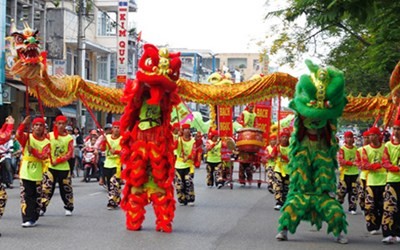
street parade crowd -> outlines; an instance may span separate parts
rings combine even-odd
[[[306,59],[306,64],[312,75],[302,75],[296,84],[296,91],[289,105],[296,115],[289,127],[279,128],[265,137],[258,137],[256,119],[255,104],[249,103],[238,119],[243,126],[242,131],[249,132],[249,139],[239,129],[233,139],[221,135],[222,130],[213,125],[206,135],[197,132],[193,137],[190,124],[171,123],[171,112],[182,100],[177,90],[181,64],[179,52],[170,52],[165,48],[159,49],[151,44],[144,44],[135,79],[127,79],[121,100],[124,105],[124,110],[119,120],[100,128],[97,121],[92,117],[98,128],[84,138],[79,129],[69,126],[67,117],[58,114],[53,124],[47,124],[43,114],[37,117],[26,116],[17,128],[13,139],[14,119],[9,115],[0,131],[0,144],[6,159],[1,161],[0,218],[3,214],[7,200],[6,187],[11,188],[13,178],[19,177],[22,228],[36,227],[40,216],[44,216],[58,183],[60,196],[64,204],[65,216],[72,216],[74,209],[73,175],[79,176],[79,169],[84,168],[83,182],[95,177],[107,190],[106,210],[114,210],[120,207],[125,213],[127,230],[141,231],[148,203],[153,206],[156,219],[155,231],[171,233],[176,202],[182,206],[195,206],[195,192],[193,182],[196,170],[205,156],[207,176],[204,184],[210,188],[220,189],[233,182],[233,162],[239,163],[238,178],[239,185],[250,185],[255,182],[253,172],[265,168],[267,190],[274,195],[275,202],[274,209],[280,211],[276,240],[288,241],[288,233],[294,234],[301,220],[308,221],[319,230],[324,222],[328,223],[327,232],[335,235],[335,241],[342,244],[348,244],[346,215],[342,205],[348,195],[348,214],[356,214],[358,206],[365,217],[366,228],[371,235],[382,234],[382,242],[386,244],[400,243],[400,167],[400,120],[395,120],[392,126],[392,135],[385,144],[380,129],[373,126],[363,134],[363,147],[357,148],[354,144],[354,135],[350,130],[344,134],[344,144],[340,149],[337,134],[337,121],[347,103],[344,91],[344,73],[333,67],[323,68]],[[19,63],[14,68],[20,75],[32,65],[28,63]],[[44,84],[54,84],[47,74],[43,74]],[[15,150],[15,159],[21,153],[19,164],[11,160],[14,153],[11,148]],[[19,145],[14,146],[14,141],[18,141]],[[30,31],[31,37],[37,34]],[[247,101],[254,96],[247,96]]]
[[[1,162],[1,173],[0,215],[4,212],[7,196],[5,188],[13,188],[12,179],[20,178],[22,227],[36,227],[39,217],[44,215],[53,195],[57,182],[64,207],[66,216],[71,216],[74,208],[72,178],[82,171],[82,159],[87,152],[93,152],[95,159],[93,172],[98,174],[99,185],[104,186],[108,193],[107,209],[112,210],[120,207],[121,199],[121,141],[120,122],[116,121],[105,126],[101,134],[96,130],[91,130],[87,137],[83,138],[78,129],[67,125],[67,118],[61,115],[55,119],[53,130],[48,131],[45,119],[41,117],[32,120],[27,116],[18,127],[15,138],[13,135],[14,119],[8,116],[1,130],[1,143],[0,148],[7,159]],[[336,198],[343,205],[347,194],[348,214],[355,215],[359,211],[365,216],[366,228],[371,235],[383,234],[382,242],[389,244],[400,241],[400,216],[399,212],[400,176],[399,160],[400,156],[400,121],[396,121],[392,128],[392,135],[387,142],[383,142],[383,134],[376,126],[362,133],[363,146],[357,148],[354,144],[355,137],[352,131],[345,132],[343,144],[338,153],[338,181]],[[279,134],[273,132],[269,136],[269,143],[256,154],[251,154],[234,150],[226,150],[227,145],[223,141],[217,130],[211,130],[206,136],[198,132],[192,136],[190,124],[173,123],[173,133],[175,164],[175,172],[174,185],[179,206],[195,206],[195,194],[193,181],[195,169],[200,167],[200,162],[205,161],[207,174],[205,185],[219,189],[233,180],[232,161],[236,158],[239,163],[238,180],[241,185],[251,185],[253,181],[252,174],[258,168],[265,168],[267,189],[275,198],[274,210],[279,210],[284,205],[290,184],[289,155],[290,128],[283,128]],[[255,118],[254,107],[252,103],[242,114],[244,127],[253,127]],[[11,162],[11,158],[20,158],[20,164],[16,161]]]

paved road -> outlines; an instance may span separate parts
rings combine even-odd
[[[240,187],[236,182],[232,190],[225,187],[219,190],[205,187],[205,170],[203,165],[195,174],[196,203],[194,207],[177,207],[175,215],[174,230],[171,234],[156,232],[154,224],[155,220],[151,206],[147,207],[146,219],[143,225],[143,230],[138,232],[126,231],[124,224],[124,214],[122,210],[110,211],[106,210],[106,192],[96,183],[81,183],[78,178],[74,178],[75,210],[72,217],[65,217],[62,203],[57,191],[45,216],[41,217],[36,228],[21,228],[21,219],[19,205],[19,188],[7,189],[9,198],[5,213],[0,222],[0,249],[39,249],[43,250],[52,249],[66,249],[70,250],[85,249],[188,249],[192,250],[225,249],[316,249],[320,250],[331,249],[375,249],[383,247],[380,236],[371,236],[366,232],[364,220],[361,214],[355,215],[348,215],[349,231],[348,237],[350,242],[347,246],[333,242],[333,235],[326,235],[326,226],[318,232],[305,222],[300,225],[295,235],[289,235],[289,242],[276,242],[275,237],[279,212],[273,210],[273,197],[268,192],[264,183],[258,189],[255,184],[251,187]],[[398,249],[399,245],[391,245],[384,248],[393,249]]]

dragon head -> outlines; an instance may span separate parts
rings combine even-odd
[[[40,51],[40,41],[38,37],[38,30],[31,29],[26,22],[24,22],[24,30],[17,30],[14,23],[12,24],[11,29],[11,36],[7,39],[11,40],[11,44],[12,48],[16,51],[18,59],[23,63],[28,64],[35,64],[43,62],[43,57]]]
[[[138,81],[147,85],[150,89],[151,98],[147,102],[150,104],[158,104],[161,98],[162,91],[167,92],[172,92],[176,90],[177,86],[176,81],[179,79],[181,63],[180,57],[180,53],[171,53],[165,48],[158,49],[157,47],[151,44],[145,44],[143,48],[144,48],[144,52],[139,62],[139,70],[136,75]]]
[[[333,67],[322,68],[317,65],[313,64],[310,60],[306,60],[306,64],[311,72],[311,75],[302,75],[299,80],[296,86],[296,91],[293,100],[290,102],[289,107],[297,112],[302,118],[306,127],[316,129],[324,127],[328,120],[335,119],[340,117],[347,102],[344,91],[344,85],[345,81],[343,72]]]

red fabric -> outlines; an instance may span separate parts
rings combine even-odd
[[[394,126],[399,126],[400,128],[400,120],[396,120],[393,125]]]
[[[373,134],[380,135],[381,135],[381,133],[379,129],[380,128],[375,127],[371,127],[369,130],[369,135]]]
[[[67,122],[67,117],[63,116],[64,115],[60,115],[56,117],[55,121],[57,122],[62,121],[63,122]]]
[[[35,118],[32,122],[32,126],[33,125],[37,123],[45,124],[45,121],[43,117],[39,117]]]
[[[190,124],[183,124],[182,127],[182,129],[190,129],[191,125],[190,127]]]
[[[119,128],[120,124],[120,121],[114,121],[112,124],[112,126],[118,126]]]
[[[344,134],[345,139],[347,137],[354,137],[353,133],[350,131],[346,131]]]
[[[365,137],[369,136],[369,131],[365,131],[365,133],[364,131],[362,136]]]

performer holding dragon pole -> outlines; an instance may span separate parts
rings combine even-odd
[[[281,209],[281,215],[278,230],[280,231],[276,237],[279,240],[288,240],[288,231],[294,234],[301,220],[308,220],[320,230],[323,221],[328,223],[327,231],[333,233],[337,242],[344,244],[348,241],[342,234],[347,232],[347,226],[346,217],[341,204],[335,199],[336,185],[336,176],[335,171],[338,165],[336,154],[338,150],[338,142],[335,136],[338,116],[339,118],[347,102],[344,93],[344,77],[342,72],[332,67],[321,68],[307,59],[306,63],[312,75],[302,75],[297,84],[294,98],[289,105],[296,112],[294,130],[292,134],[289,157],[290,161],[288,166],[290,179],[289,190],[286,201]]]
[[[171,232],[175,206],[173,183],[175,172],[174,166],[175,158],[173,153],[174,147],[171,123],[170,125],[172,107],[179,103],[180,99],[177,93],[176,81],[178,80],[181,63],[178,53],[171,53],[165,48],[159,50],[153,45],[147,43],[144,47],[144,52],[139,62],[139,70],[134,81],[128,81],[122,99],[126,104],[123,116],[121,118],[121,132],[123,136],[121,141],[122,151],[122,163],[126,166],[121,175],[126,183],[123,190],[123,197],[120,207],[126,211],[126,226],[128,230],[140,230],[145,216],[145,207],[148,203],[152,202],[156,217],[156,231]]]

